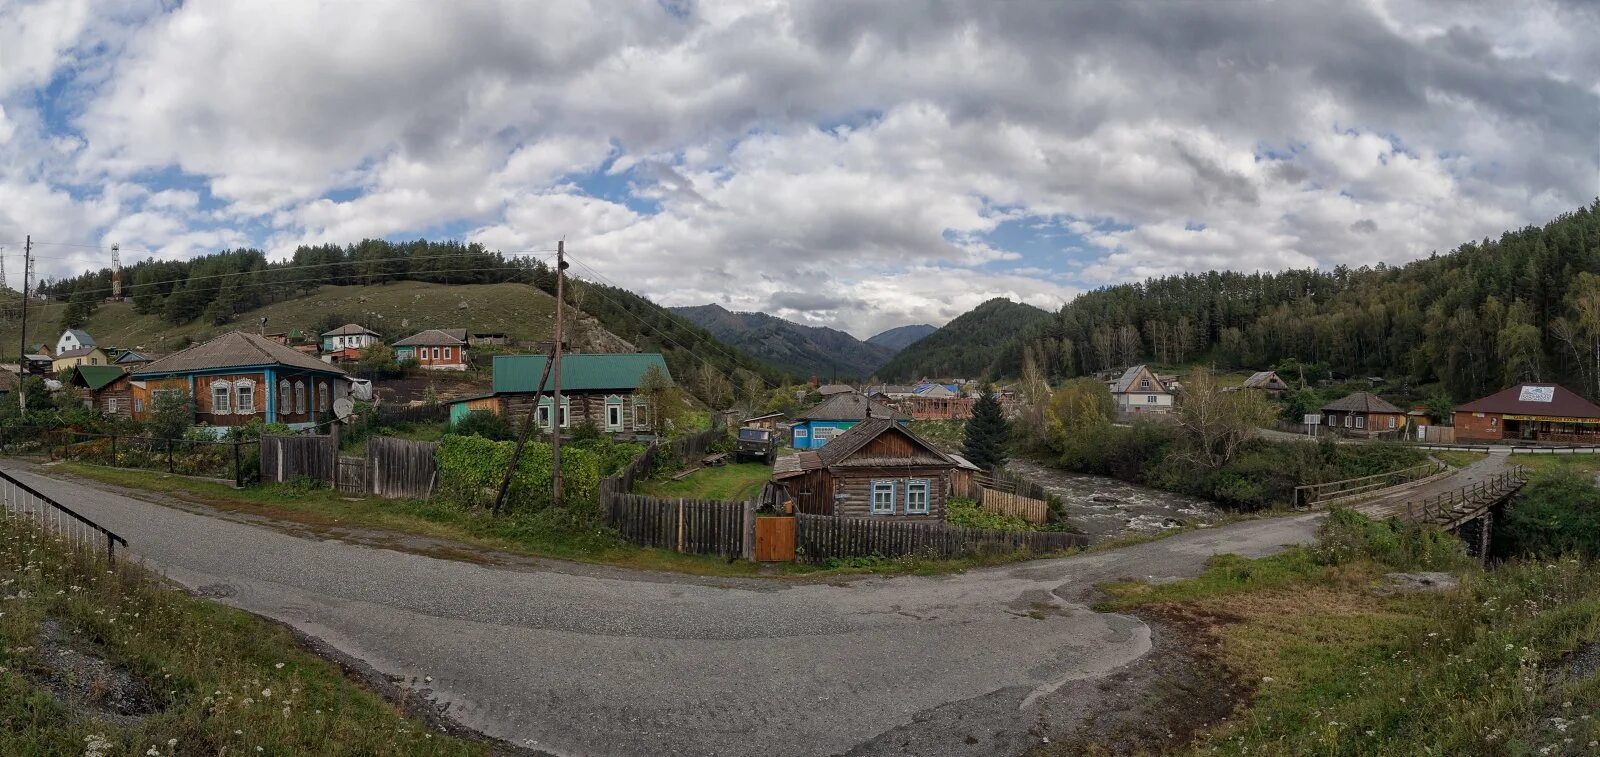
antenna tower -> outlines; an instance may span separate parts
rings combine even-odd
[[[112,293],[109,301],[117,302],[122,300],[122,271],[120,261],[120,245],[115,243],[111,246],[112,256],[112,266],[113,270],[112,283]]]

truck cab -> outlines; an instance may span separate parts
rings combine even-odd
[[[761,460],[770,466],[775,462],[778,439],[776,434],[772,429],[747,426],[738,428],[735,451],[736,461]]]

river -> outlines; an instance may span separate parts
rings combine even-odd
[[[1131,534],[1148,534],[1185,525],[1213,523],[1224,515],[1213,503],[1200,498],[1168,492],[1132,484],[1108,477],[1074,473],[1046,466],[1035,461],[1014,459],[1007,465],[1007,469],[1038,483],[1062,499],[1069,522],[1090,536],[1092,544]]]

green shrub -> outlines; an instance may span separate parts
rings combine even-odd
[[[492,502],[515,446],[513,441],[494,441],[478,436],[447,435],[441,440],[436,455],[439,495],[461,505],[482,506]],[[616,443],[604,439],[582,444],[563,445],[562,468],[565,503],[570,508],[592,510],[597,503],[598,478],[613,471],[644,449],[641,445]],[[508,491],[508,503],[513,510],[538,510],[551,505],[551,447],[546,442],[530,442],[525,446]]]
[[[1593,557],[1600,554],[1600,491],[1589,478],[1569,468],[1558,468],[1537,474],[1521,489],[1502,517],[1497,534],[1496,551],[1522,556],[1545,557],[1575,553]]]
[[[947,521],[955,526],[993,530],[1016,531],[1034,530],[1033,526],[1020,516],[990,512],[986,510],[975,500],[968,498],[951,498],[947,503]]]
[[[473,410],[452,427],[451,433],[463,436],[476,436],[495,441],[513,440],[516,435],[510,424],[503,415],[486,410]]]
[[[1460,539],[1438,528],[1410,526],[1395,519],[1376,521],[1350,509],[1334,508],[1319,528],[1317,541],[1310,551],[1318,561],[1328,565],[1340,565],[1362,560],[1371,560],[1397,570],[1451,570],[1467,565],[1470,560]]]

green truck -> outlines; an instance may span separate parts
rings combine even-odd
[[[778,442],[778,434],[770,429],[746,426],[738,429],[734,456],[737,462],[760,460],[771,466],[775,462]]]

